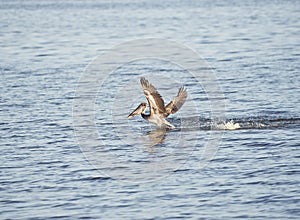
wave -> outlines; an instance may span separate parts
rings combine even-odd
[[[216,120],[207,118],[195,117],[187,117],[179,119],[171,119],[170,122],[175,124],[176,127],[180,128],[180,130],[227,130],[250,129],[272,129],[281,128],[300,127],[300,118],[296,117],[284,118],[286,117],[271,117],[265,116],[267,117],[259,117],[237,118],[233,118],[222,120]]]

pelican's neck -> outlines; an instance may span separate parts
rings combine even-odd
[[[148,120],[150,116],[151,115],[147,115],[143,113],[141,113],[142,117],[146,120]]]

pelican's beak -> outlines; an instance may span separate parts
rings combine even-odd
[[[126,117],[129,119],[139,114],[140,114],[139,111],[139,107],[133,111],[133,112]]]
[[[137,115],[136,113],[135,115],[133,111],[131,114],[126,117],[129,119]]]
[[[144,105],[142,104],[140,104],[132,113],[127,116],[128,120],[129,119],[133,117],[142,113],[144,109]]]

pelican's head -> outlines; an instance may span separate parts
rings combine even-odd
[[[142,103],[129,115],[128,115],[127,119],[128,117],[128,119],[133,117],[135,116],[143,113],[144,114],[146,110],[147,105],[146,103]]]

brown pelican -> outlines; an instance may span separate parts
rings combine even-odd
[[[164,101],[161,96],[153,85],[149,83],[149,81],[143,77],[140,78],[141,85],[150,107],[150,114],[148,115],[145,114],[147,106],[147,104],[143,102],[127,117],[131,118],[137,115],[141,114],[144,119],[152,123],[156,124],[160,127],[166,127],[171,129],[176,128],[165,119],[171,114],[175,114],[182,106],[185,102],[187,98],[187,93],[185,87],[180,87],[177,95],[170,103],[165,106]]]

